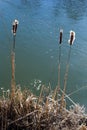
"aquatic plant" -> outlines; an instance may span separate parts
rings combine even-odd
[[[60,33],[59,44],[59,57],[58,70],[58,92],[59,94],[60,84],[60,70],[61,58],[61,47],[63,36],[63,29],[60,29]]]
[[[62,112],[62,108],[64,104],[64,99],[66,88],[68,76],[69,66],[70,59],[71,51],[71,44],[72,46],[75,39],[75,32],[71,30],[70,33],[70,40],[69,38],[68,42],[70,46],[69,50],[68,55],[67,61],[65,74],[64,77],[64,84],[63,93],[61,99],[60,111]]]
[[[57,96],[59,94],[60,86],[60,68],[61,64],[60,66],[61,62],[61,46],[63,38],[63,29],[60,29],[59,42],[59,51],[58,64],[58,85],[55,90],[53,96],[54,99],[57,93]]]
[[[15,79],[15,41],[17,29],[17,25],[19,24],[18,20],[15,19],[12,24],[12,28],[13,40],[13,44],[11,54],[11,60],[12,70],[12,74],[11,87],[11,98],[13,99],[15,95],[16,84]]]

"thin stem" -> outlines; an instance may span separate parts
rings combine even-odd
[[[9,123],[9,125],[13,124],[17,122],[26,118],[29,116],[34,114],[38,112],[40,110],[34,110],[34,111],[27,114],[22,117],[19,118]]]
[[[13,52],[15,52],[15,41],[16,35],[13,35]]]
[[[63,93],[61,98],[60,111],[62,112],[63,105],[64,103],[64,99],[66,88],[68,76],[69,66],[70,59],[71,51],[71,44],[70,46],[68,56],[66,68],[64,79],[64,84]]]
[[[58,95],[59,94],[60,86],[60,69],[61,57],[61,44],[59,44],[59,52],[58,65],[58,87],[57,85],[53,95],[53,99],[55,99],[56,93]]]
[[[71,50],[71,46],[70,44],[70,49],[69,50],[67,62],[65,75],[64,78],[64,87],[63,91],[65,92],[66,91],[66,87],[68,76],[69,66],[70,58]]]
[[[65,94],[61,88],[60,90],[70,102],[74,105],[76,105],[76,103],[68,96],[70,95]]]
[[[61,44],[59,44],[59,57],[58,70],[58,92],[59,94],[60,86],[60,69],[61,57]]]
[[[13,100],[15,93],[15,86],[16,88],[15,81],[15,36],[17,35],[13,35],[13,45],[11,55],[11,60],[12,70],[12,74],[11,87],[11,97]]]
[[[84,86],[74,91],[67,95],[70,96],[74,94],[87,87],[87,86]]]

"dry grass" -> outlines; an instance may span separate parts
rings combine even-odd
[[[58,111],[60,110],[60,103],[61,97],[57,99],[57,95],[55,99],[53,97],[54,92],[51,91],[50,93],[45,96],[44,97],[44,92],[45,88],[43,85],[41,91],[39,98],[29,91],[31,90],[24,89],[26,90],[21,91],[21,86],[17,87],[15,93],[14,98],[13,100],[10,96],[10,92],[9,91],[3,92],[2,98],[0,100],[0,122],[1,130],[86,130],[87,120],[84,107],[82,107],[77,104],[73,105],[70,109],[71,110],[67,110],[65,106],[67,105],[63,105],[62,111]],[[65,100],[64,98],[64,102],[65,104]]]

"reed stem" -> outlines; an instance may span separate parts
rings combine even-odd
[[[57,91],[59,95],[60,85],[60,69],[61,57],[61,43],[59,46],[59,57],[58,70],[58,90]]]
[[[61,47],[63,34],[63,30],[61,28],[60,30],[59,43],[59,51],[58,64],[58,85],[55,90],[53,95],[53,99],[55,99],[56,93],[58,95],[59,94],[60,86],[60,69],[61,57]]]
[[[11,98],[13,99],[15,95],[16,82],[15,81],[15,36],[17,35],[13,35],[13,45],[11,55],[11,60],[12,70],[12,74],[11,87]]]
[[[64,79],[64,86],[62,95],[61,99],[60,110],[62,113],[63,103],[64,105],[64,100],[66,89],[67,81],[68,77],[69,65],[71,52],[71,44],[70,46],[68,56],[66,67],[66,69]]]

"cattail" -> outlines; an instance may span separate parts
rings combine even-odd
[[[13,35],[16,35],[17,27],[19,23],[19,21],[15,19],[13,22],[12,27],[12,31]]]
[[[60,29],[59,42],[59,52],[58,65],[58,85],[55,90],[53,95],[53,99],[55,99],[56,94],[60,93],[59,92],[60,86],[60,68],[61,56],[61,47],[63,36],[63,29]]]
[[[64,29],[60,29],[60,34],[59,41],[60,45],[62,42],[63,30]]]
[[[68,41],[69,44],[72,45],[73,45],[75,38],[75,32],[71,30],[70,33],[70,39]]]
[[[12,76],[11,85],[11,98],[13,99],[15,95],[15,90],[16,86],[15,79],[15,41],[17,29],[17,27],[19,23],[19,21],[15,19],[13,22],[12,26],[13,40],[13,44],[11,56],[12,72]]]
[[[64,76],[64,87],[62,97],[61,99],[60,110],[62,113],[62,109],[64,106],[64,100],[66,88],[68,76],[69,66],[70,59],[71,51],[71,45],[73,45],[75,38],[75,32],[71,30],[70,33],[70,39],[68,41],[70,45],[70,49],[69,49],[67,62],[65,75]]]
[[[63,37],[63,29],[60,29],[60,34],[59,47],[59,57],[58,61],[59,59],[58,68],[58,92],[60,88],[60,69],[61,57],[61,45]]]

